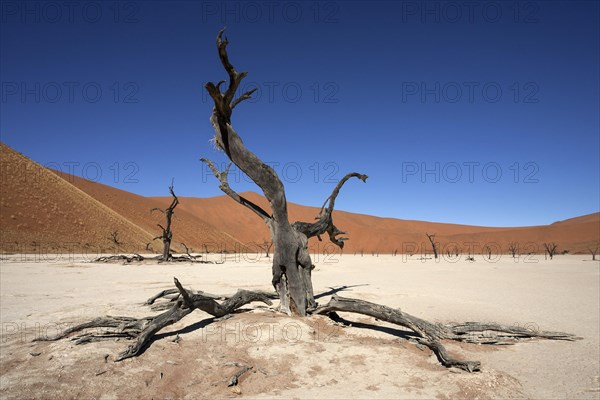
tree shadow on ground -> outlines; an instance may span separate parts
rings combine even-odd
[[[339,292],[347,290],[354,287],[367,286],[369,286],[369,284],[360,284],[356,285],[345,285],[337,287],[329,287],[330,291],[324,292],[314,296],[314,300],[324,297],[336,294]]]

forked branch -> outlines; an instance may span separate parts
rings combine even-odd
[[[336,199],[343,185],[350,179],[355,177],[365,182],[369,176],[353,172],[355,173],[349,173],[340,180],[329,197],[325,201],[317,217],[316,216],[317,221],[313,223],[302,222],[300,221],[293,223],[292,225],[297,231],[302,232],[308,238],[317,236],[320,240],[320,234],[328,233],[331,241],[342,249],[344,245],[344,241],[348,238],[338,238],[337,235],[343,234],[347,233],[338,229],[333,223],[332,215],[334,208]]]
[[[207,164],[211,170],[213,174],[220,182],[219,188],[226,194],[235,201],[249,209],[257,215],[267,223],[272,219],[272,218],[264,209],[247,199],[241,196],[231,188],[228,182],[228,174],[231,162],[224,171],[219,171],[212,161],[205,158],[201,158],[201,161]]]

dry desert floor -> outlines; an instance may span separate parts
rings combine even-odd
[[[142,303],[162,289],[171,288],[174,275],[187,287],[219,294],[233,293],[237,288],[270,290],[270,260],[264,257],[229,255],[223,264],[133,265],[92,263],[79,256],[3,255],[0,268],[1,314],[0,398],[5,399],[28,398],[60,399],[73,398],[125,399],[138,398],[319,398],[442,399],[473,398],[598,399],[600,395],[600,263],[589,256],[557,256],[551,262],[540,256],[515,261],[507,255],[492,263],[477,257],[475,262],[424,261],[400,255],[315,257],[314,287],[320,303],[326,302],[333,288],[349,286],[338,294],[382,303],[435,322],[470,321],[492,322],[573,333],[583,338],[575,342],[534,340],[510,346],[494,346],[446,343],[452,354],[482,362],[482,372],[470,373],[443,368],[429,349],[420,349],[406,339],[401,329],[364,316],[341,313],[352,325],[340,326],[321,316],[298,320],[276,313],[272,308],[256,303],[244,307],[250,312],[235,314],[229,319],[213,322],[210,316],[198,310],[162,332],[141,356],[115,363],[113,357],[128,346],[127,341],[106,341],[77,346],[68,339],[52,342],[31,342],[34,338],[102,315],[148,316],[156,313]],[[237,368],[235,363],[253,366],[234,389],[226,385]],[[221,262],[222,255],[208,255]]]

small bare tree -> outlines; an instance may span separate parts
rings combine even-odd
[[[490,246],[486,245],[484,249],[484,250],[487,254],[488,255],[488,259],[491,260],[492,252],[492,250]]]
[[[434,254],[434,258],[437,259],[438,257],[437,245],[436,244],[434,238],[435,240],[435,234],[431,234],[426,233],[426,235],[431,243]]]
[[[198,256],[195,256],[190,253],[194,251],[192,248],[188,248],[188,247],[185,243],[181,242],[181,244],[184,248],[186,256],[192,261],[198,258]],[[183,257],[185,257],[184,255]]]
[[[173,181],[172,181],[169,190],[173,198],[170,206],[164,210],[157,208],[153,208],[150,212],[158,211],[164,214],[166,219],[166,227],[164,227],[160,224],[156,224],[162,230],[162,234],[154,238],[153,240],[162,239],[163,243],[163,253],[161,257],[162,261],[168,261],[171,257],[170,248],[172,239],[171,222],[174,210],[179,203],[178,199],[174,192]]]
[[[262,246],[265,251],[265,256],[268,258],[270,258],[270,251],[273,245],[273,241],[269,241],[265,240],[263,243],[263,246]]]
[[[108,238],[114,245],[114,251],[113,249],[114,254],[117,254],[119,251],[119,247],[124,243],[119,240],[119,234],[118,230],[113,230],[115,231],[111,232],[109,237]]]
[[[556,254],[558,246],[556,243],[552,242],[553,243],[543,243],[543,245],[545,249],[546,252],[552,261],[554,255]]]
[[[596,259],[596,255],[598,251],[600,248],[600,244],[596,244],[596,246],[594,247],[588,247],[588,251],[592,254],[592,260],[595,261]]]
[[[518,244],[515,242],[510,242],[508,247],[509,251],[514,259],[516,257],[518,250]]]
[[[118,230],[116,230],[112,232],[111,231],[109,239],[117,246],[117,247],[123,243],[119,241],[118,234]]]

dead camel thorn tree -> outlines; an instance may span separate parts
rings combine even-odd
[[[426,235],[431,243],[434,254],[434,258],[437,259],[438,257],[437,245],[435,241],[435,234],[431,234],[426,233]]]
[[[558,245],[555,243],[543,243],[543,245],[545,249],[546,252],[550,258],[552,260],[557,251]]]
[[[173,199],[169,207],[164,210],[159,208],[155,208],[151,209],[151,212],[155,211],[159,211],[165,215],[166,222],[164,227],[160,224],[156,225],[162,230],[162,234],[154,238],[153,240],[162,239],[163,243],[163,253],[161,259],[163,261],[168,261],[172,256],[170,251],[172,239],[171,221],[174,213],[175,209],[179,203],[178,199],[174,192],[173,179],[169,187],[169,191],[173,198]]]
[[[509,251],[512,256],[512,258],[516,258],[516,257],[518,250],[518,244],[515,242],[510,242],[508,247]]]
[[[588,251],[592,254],[592,260],[595,261],[596,259],[596,253],[597,255],[599,248],[600,250],[600,244],[598,244],[594,247],[588,247]]]
[[[229,61],[226,49],[228,42],[223,36],[223,30],[217,35],[217,46],[219,58],[229,77],[229,86],[222,92],[220,88],[225,81],[216,84],[208,83],[206,88],[214,102],[213,112],[210,119],[215,131],[215,142],[235,164],[261,188],[270,205],[271,213],[241,196],[230,187],[227,178],[229,166],[221,173],[210,160],[204,159],[220,182],[220,189],[236,201],[249,209],[264,221],[269,228],[274,246],[272,265],[272,283],[277,293],[256,292],[241,290],[230,296],[217,296],[184,288],[178,280],[174,277],[175,288],[164,290],[148,300],[147,305],[162,297],[168,301],[155,309],[167,310],[158,315],[141,319],[125,317],[103,317],[71,328],[58,335],[41,340],[56,340],[78,333],[73,339],[78,343],[119,338],[133,339],[134,343],[116,357],[115,361],[137,356],[161,329],[182,319],[198,308],[218,318],[239,310],[241,306],[256,300],[270,305],[272,298],[280,299],[279,310],[300,317],[318,314],[326,315],[332,319],[339,320],[338,311],[362,314],[410,329],[413,341],[429,347],[443,366],[460,368],[470,372],[480,370],[480,362],[458,360],[449,355],[441,341],[446,340],[491,344],[509,344],[526,338],[542,338],[562,340],[576,340],[575,336],[567,333],[536,331],[520,327],[471,322],[465,323],[435,324],[408,314],[400,310],[358,299],[343,298],[334,294],[328,303],[320,306],[316,303],[311,280],[313,266],[308,250],[308,239],[326,234],[333,243],[342,248],[346,239],[338,236],[344,233],[334,225],[332,215],[336,199],[342,186],[353,177],[366,182],[367,175],[352,172],[341,179],[323,205],[315,222],[289,222],[284,187],[274,170],[247,149],[231,124],[231,117],[234,107],[251,96],[252,91],[244,93],[235,100],[234,95],[246,73],[238,73]],[[93,330],[89,333],[79,333],[90,328],[108,328],[112,330]],[[490,337],[490,331],[498,332],[495,337]]]
[[[270,252],[274,242],[265,240],[263,242],[262,248],[265,252],[265,257],[270,258]]]

